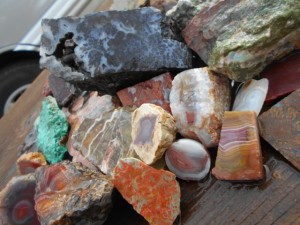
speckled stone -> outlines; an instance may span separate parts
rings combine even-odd
[[[259,120],[260,132],[261,136],[268,142],[278,151],[300,171],[300,88],[276,104],[270,109],[259,116]]]
[[[209,6],[201,9],[184,29],[181,33],[189,47],[194,50],[211,69],[227,76],[231,79],[238,81],[246,81],[261,73],[264,68],[273,61],[282,57],[295,50],[300,48],[300,0],[294,0],[263,1],[257,0],[228,0],[226,1],[210,1]]]
[[[73,18],[69,17],[57,19],[44,19],[42,23],[43,32],[40,52],[41,58],[40,62],[42,67],[45,67],[58,76],[71,83],[75,83],[84,89],[101,91],[103,93],[113,93],[118,90],[146,80],[169,70],[180,70],[187,69],[192,67],[192,54],[184,43],[178,41],[173,38],[173,34],[168,24],[164,23],[164,17],[159,10],[152,7],[145,7],[143,8],[125,11],[105,11],[87,15],[82,18]]]
[[[43,154],[39,152],[30,152],[22,155],[18,158],[17,162],[16,162],[19,173],[23,175],[26,174],[34,172],[36,169],[37,168],[41,166],[47,165],[46,159],[45,158]]]
[[[172,225],[176,218],[180,212],[180,200],[181,194],[179,185],[174,174],[168,171],[162,170],[157,170],[147,165],[138,159],[130,158],[126,158],[119,161],[114,171],[112,181],[114,185],[125,199],[131,204],[132,204],[134,209],[146,219],[150,224],[165,225]]]

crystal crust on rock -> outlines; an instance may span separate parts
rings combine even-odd
[[[38,168],[35,175],[37,183],[35,198],[36,205],[35,206],[41,224],[53,225],[64,224],[77,225],[98,224],[100,225],[104,223],[112,207],[111,198],[113,187],[111,183],[104,175],[90,170],[77,163],[74,163],[67,161],[66,161],[52,165]]]
[[[152,164],[153,163],[163,156],[165,151],[172,143],[175,139],[176,135],[176,124],[174,119],[171,114],[170,114],[160,107],[153,104],[146,103],[142,105],[137,109],[133,112],[132,119],[132,130],[131,134],[132,138],[132,142],[130,146],[130,150],[135,151],[142,161],[148,164]]]
[[[233,181],[249,181],[262,179],[264,176],[262,158],[257,122],[257,114],[253,111],[226,111],[224,114],[223,124],[221,132],[221,137],[218,149],[215,166],[212,171],[212,173],[217,179]]]
[[[256,0],[252,1],[246,0],[228,0],[226,1],[216,1],[210,2],[209,6],[201,8],[200,10],[182,32],[183,37],[190,48],[194,50],[211,69],[226,75],[231,79],[238,81],[245,81],[250,79],[259,74],[269,64],[275,60],[281,58],[294,50],[300,49],[300,4],[299,0],[292,0],[264,1]]]
[[[270,109],[259,116],[260,133],[262,137],[274,147],[278,151],[300,171],[300,88],[276,104]]]
[[[180,197],[181,197],[179,185],[174,174],[168,171],[162,170],[157,170],[147,165],[138,159],[130,158],[126,158],[119,161],[114,171],[112,181],[114,185],[125,199],[131,204],[132,204],[134,209],[146,219],[151,224],[156,225],[172,225],[176,218],[180,212]]]
[[[198,140],[207,147],[217,146],[222,123],[223,114],[225,110],[229,110],[230,102],[230,89],[229,80],[224,76],[216,74],[207,68],[200,68],[198,69],[192,69],[180,73],[174,78],[170,96],[170,104],[173,117],[174,116],[179,133],[184,137]]]
[[[41,166],[47,165],[46,159],[45,158],[43,154],[39,152],[31,152],[23,154],[19,157],[16,163],[19,171],[22,175],[34,172],[36,169],[37,168]]]
[[[118,90],[148,79],[163,72],[170,70],[181,70],[191,68],[192,64],[192,54],[184,43],[177,41],[171,37],[174,36],[168,24],[164,23],[164,17],[159,10],[151,7],[145,7],[143,8],[125,11],[105,11],[87,15],[82,18],[73,18],[69,17],[57,19],[44,19],[42,23],[43,33],[41,41],[41,48],[40,52],[41,58],[40,63],[54,74],[69,82],[74,83],[85,89],[94,90],[96,89],[104,93],[113,93]]]

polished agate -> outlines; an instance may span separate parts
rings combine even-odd
[[[39,152],[30,152],[24,154],[19,157],[16,164],[17,164],[18,171],[23,175],[26,174],[34,172],[36,169],[37,168],[41,166],[47,165],[47,162],[43,154]]]
[[[268,79],[263,79],[259,80],[255,80],[253,79],[245,82],[239,91],[235,99],[233,106],[232,111],[255,111],[258,116],[260,112],[266,98],[266,97],[268,90],[268,86],[269,82]]]
[[[173,81],[170,96],[170,105],[173,117],[174,116],[179,133],[184,137],[194,139],[199,141],[207,147],[213,147],[218,145],[222,123],[223,114],[225,110],[229,110],[230,102],[230,88],[229,81],[226,77],[217,74],[207,68],[198,68],[184,71],[178,74]]]
[[[264,177],[263,168],[262,157],[258,132],[257,119],[256,113],[253,111],[227,111],[224,115],[223,124],[221,132],[221,137],[218,149],[215,166],[212,171],[212,173],[217,179],[233,181],[246,181],[259,180]]]
[[[166,163],[169,170],[175,174],[179,178],[185,180],[200,180],[206,177],[209,172],[211,163],[210,157],[207,151],[204,146],[200,143],[194,140],[190,139],[180,139],[172,144],[167,150],[165,156]]]

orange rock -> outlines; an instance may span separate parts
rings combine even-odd
[[[22,175],[34,172],[36,168],[40,167],[41,166],[47,165],[46,159],[45,158],[43,154],[39,152],[30,152],[20,156],[17,161],[17,166],[19,171]]]

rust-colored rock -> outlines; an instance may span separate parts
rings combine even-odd
[[[260,132],[261,136],[268,142],[288,160],[300,171],[300,88],[276,104],[269,110],[265,112],[259,116],[259,120]]]
[[[30,153],[26,153],[20,156],[17,161],[17,166],[19,171],[22,175],[34,172],[36,169],[37,168],[41,166],[47,165],[46,159],[45,158],[43,154],[39,152],[28,152]]]

